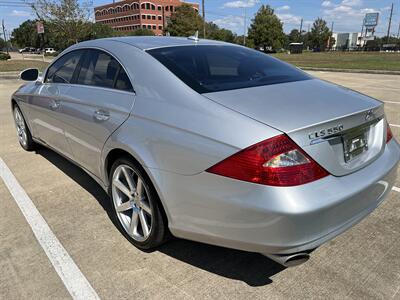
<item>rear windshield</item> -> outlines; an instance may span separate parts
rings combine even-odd
[[[193,46],[184,46],[161,48],[146,51],[159,61],[184,82],[193,89],[200,93],[214,92],[267,85],[311,79],[311,77],[294,67],[261,52],[243,47],[233,46],[223,46],[195,45]]]

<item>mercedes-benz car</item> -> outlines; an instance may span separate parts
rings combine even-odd
[[[38,70],[30,69],[21,73],[21,79],[33,81],[22,86],[12,95],[11,103],[20,144],[25,150],[33,150],[39,144],[55,150],[78,165],[97,181],[101,187],[109,193],[116,222],[127,239],[140,249],[150,249],[163,243],[170,235],[187,239],[264,254],[285,266],[297,265],[307,260],[314,249],[348,229],[372,212],[387,196],[395,181],[400,154],[400,148],[387,123],[382,102],[349,89],[317,79],[294,67],[263,53],[238,45],[194,38],[152,37],[119,37],[82,42],[70,47],[60,54],[39,77]]]

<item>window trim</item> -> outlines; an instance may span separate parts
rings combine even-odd
[[[75,48],[70,50],[66,50],[56,59],[47,67],[43,81],[43,83],[46,83],[48,72],[52,65],[56,63],[60,59],[66,55],[72,52],[77,51],[83,51],[83,53],[79,60],[78,65],[75,69],[70,83],[54,83],[57,84],[61,84],[81,86],[111,90],[121,92],[137,94],[130,74],[128,73],[126,68],[116,56],[106,49],[100,47],[92,46],[87,46],[83,47]],[[79,72],[77,72],[78,68],[80,72],[82,64],[82,59],[86,57],[88,50],[97,50],[105,53],[109,55],[117,61],[119,65],[117,75],[119,74],[119,70],[122,68],[126,74],[130,83],[132,87],[132,91],[128,91],[115,88],[115,82],[116,78],[114,78],[113,88],[104,87],[79,84],[76,82]]]

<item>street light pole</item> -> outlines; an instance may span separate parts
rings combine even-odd
[[[206,36],[206,27],[205,12],[205,5],[204,0],[202,0],[202,9],[203,25],[203,37],[205,40]]]

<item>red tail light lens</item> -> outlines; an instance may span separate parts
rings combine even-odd
[[[283,134],[269,139],[249,147],[229,157],[208,169],[207,172],[213,173],[223,176],[254,183],[275,186],[295,186],[315,181],[330,174],[318,164],[287,136]]]
[[[390,125],[387,123],[386,122],[387,126],[387,130],[386,143],[387,143],[393,138],[393,134],[391,130]]]

